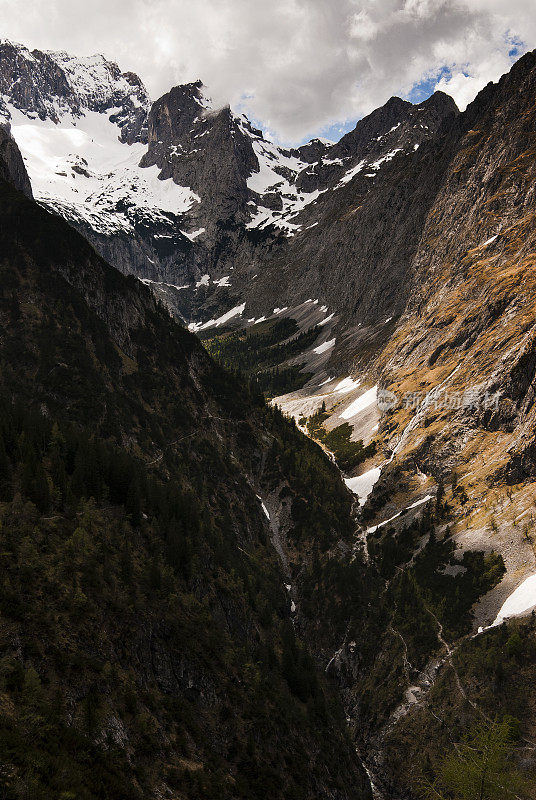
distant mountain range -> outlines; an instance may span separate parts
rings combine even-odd
[[[79,60],[64,53],[43,53],[4,41],[0,46],[0,113],[9,124],[26,160],[36,199],[77,227],[113,266],[153,283],[184,320],[200,325],[246,303],[243,318],[270,314],[273,291],[260,296],[253,281],[274,256],[292,260],[310,239],[316,243],[326,215],[352,210],[348,187],[371,191],[392,159],[406,159],[436,133],[444,119],[457,114],[454,101],[439,92],[417,107],[396,97],[361,122],[336,144],[316,139],[296,150],[286,150],[271,143],[244,117],[227,108],[214,109],[201,82],[176,87],[152,104],[139,78],[98,56]],[[301,288],[289,288],[279,305],[306,299]],[[318,290],[323,266],[317,265],[318,274],[312,282],[318,299],[327,300],[334,292],[326,286],[326,298]]]

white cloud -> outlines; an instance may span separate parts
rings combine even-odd
[[[242,107],[284,141],[296,141],[321,130],[326,125],[361,116],[386,101],[393,94],[406,95],[422,78],[432,79],[445,65],[451,71],[437,86],[451,93],[462,107],[490,80],[496,80],[510,65],[509,49],[517,36],[526,49],[536,46],[536,24],[532,0],[325,0],[127,0],[26,0],[23,16],[18,0],[0,0],[1,35],[44,49],[63,49],[83,55],[97,51],[140,75],[154,98],[166,91],[174,84],[202,78],[216,100]]]

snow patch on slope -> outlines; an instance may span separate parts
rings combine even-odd
[[[335,387],[333,391],[340,394],[348,393],[360,385],[360,380],[347,377],[340,381]]]
[[[242,315],[245,309],[245,303],[233,308],[218,318],[210,320],[204,323],[197,323],[193,322],[188,325],[189,331],[195,332],[213,327],[219,327],[234,318]]]
[[[536,607],[536,575],[531,575],[522,582],[503,604],[492,626],[500,625],[505,619],[527,613]]]
[[[158,167],[140,168],[139,163],[147,147],[142,144],[125,145],[119,140],[120,128],[109,120],[108,114],[87,111],[79,117],[65,114],[57,125],[51,120],[32,119],[10,106],[12,133],[22,152],[32,185],[35,198],[56,210],[64,216],[87,222],[99,233],[109,234],[133,230],[133,210],[141,210],[143,216],[167,220],[166,214],[183,214],[201,199],[188,187],[177,186],[172,180],[160,181]]]
[[[248,188],[252,191],[261,196],[267,193],[276,192],[282,199],[282,209],[273,209],[263,206],[261,200],[258,205],[252,201],[251,205],[255,208],[252,218],[246,227],[250,229],[255,228],[262,229],[272,224],[291,235],[299,231],[301,226],[290,221],[295,217],[308,205],[316,200],[321,192],[317,190],[307,193],[298,191],[294,183],[297,175],[309,165],[294,156],[287,154],[274,144],[264,139],[256,138],[252,140],[252,145],[259,164],[259,171],[251,174],[247,181]]]
[[[381,474],[381,467],[374,467],[361,475],[351,478],[345,478],[344,480],[346,485],[352,492],[358,496],[359,504],[363,505],[370,494],[374,486],[377,482]]]
[[[313,352],[317,354],[322,354],[328,351],[334,347],[336,339],[334,338],[323,343],[317,347],[313,349]]]
[[[349,407],[340,414],[341,419],[349,420],[356,416],[365,409],[376,403],[377,397],[377,386],[375,386],[354,400]]]

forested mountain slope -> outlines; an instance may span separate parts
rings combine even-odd
[[[287,576],[271,543],[271,529],[260,500],[269,479],[287,485],[287,502],[305,508],[295,527],[322,524],[326,547],[353,534],[349,496],[326,459],[260,398],[213,363],[193,335],[177,326],[144,285],[109,268],[74,230],[2,181],[0,191],[0,235],[1,503],[3,568],[0,589],[1,640],[0,697],[1,776],[3,797],[233,797],[368,798],[368,782],[356,758],[338,701],[293,630]]]

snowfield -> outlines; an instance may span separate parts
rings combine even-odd
[[[536,574],[527,577],[507,599],[503,604],[492,626],[500,625],[505,619],[516,616],[528,613],[536,607]]]
[[[131,207],[140,210],[144,216],[166,219],[165,214],[181,215],[201,200],[190,188],[176,185],[171,178],[162,182],[158,177],[160,171],[157,166],[141,168],[139,163],[147,148],[141,143],[126,145],[119,140],[120,128],[108,118],[117,108],[101,113],[86,110],[80,118],[66,113],[57,125],[51,120],[33,119],[9,105],[12,133],[22,152],[36,200],[43,202],[61,214],[90,224],[97,232],[108,234],[133,230]],[[187,238],[201,234],[199,229]],[[119,210],[117,206],[124,206],[126,210]]]
[[[377,397],[377,386],[370,389],[351,403],[351,405],[340,414],[340,418],[346,420],[351,419],[367,408],[376,403]]]
[[[317,347],[313,349],[313,352],[317,354],[322,354],[328,351],[334,347],[336,340],[335,338],[327,341],[323,343]]]
[[[374,486],[380,478],[381,472],[381,467],[374,467],[361,475],[351,478],[345,478],[344,480],[346,485],[352,492],[358,496],[359,504],[363,505],[368,497],[371,493]]]

